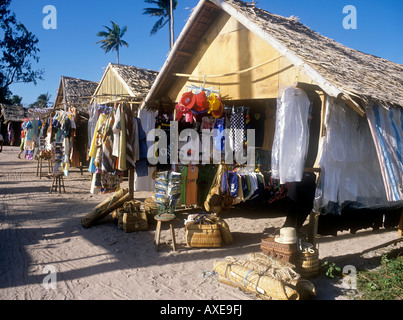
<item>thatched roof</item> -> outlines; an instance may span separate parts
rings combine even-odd
[[[325,78],[343,91],[350,91],[365,98],[369,98],[378,103],[395,105],[403,107],[403,65],[399,64],[349,48],[312,30],[293,18],[287,18],[267,12],[252,5],[238,0],[227,0],[225,1],[265,31],[291,50],[314,68]]]
[[[201,0],[193,12],[170,54],[148,95],[144,104],[146,105],[154,99],[160,98],[166,94],[175,78],[173,73],[182,72],[197,48],[199,41],[218,16],[225,12],[236,19],[247,28],[262,38],[287,59],[302,70],[330,96],[343,98],[359,112],[364,113],[362,105],[370,99],[379,104],[403,107],[403,65],[399,64],[349,48],[310,29],[302,24],[295,18],[288,18],[273,14],[259,8],[255,5],[238,0]]]
[[[112,68],[117,72],[122,79],[129,87],[133,94],[137,97],[144,98],[148,93],[155,79],[158,74],[158,72],[148,69],[125,65],[117,64],[111,64]]]
[[[73,105],[80,109],[86,109],[96,88],[97,88],[98,84],[97,82],[70,77],[62,76],[60,80],[59,86],[56,97],[54,107],[57,109],[64,108],[64,103],[69,106],[69,105]]]
[[[24,106],[16,105],[12,105],[0,104],[0,116],[3,116],[5,122],[21,122],[25,119],[29,117],[28,110],[29,109],[22,107]]]

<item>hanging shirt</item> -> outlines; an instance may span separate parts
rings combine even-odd
[[[119,105],[115,113],[115,119],[114,124],[112,129],[113,131],[113,142],[112,155],[116,157],[119,157],[120,149],[120,145],[121,125],[121,109],[120,105]]]

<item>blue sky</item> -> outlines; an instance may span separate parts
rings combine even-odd
[[[40,60],[37,67],[45,71],[44,80],[35,84],[14,84],[10,88],[13,93],[23,97],[23,105],[33,103],[41,93],[49,93],[53,102],[61,75],[96,81],[101,79],[105,68],[109,62],[116,62],[116,53],[105,54],[96,43],[99,39],[95,34],[104,29],[103,25],[110,25],[111,20],[122,26],[127,25],[128,30],[124,38],[129,44],[129,48],[121,48],[120,63],[159,71],[166,59],[169,49],[168,26],[159,31],[157,35],[150,36],[150,31],[157,19],[142,14],[144,8],[150,6],[142,0],[33,0],[13,0],[10,8],[16,15],[17,19],[39,38]],[[259,7],[273,13],[285,16],[298,16],[301,22],[312,29],[349,47],[399,63],[403,65],[403,18],[403,0],[335,0],[329,1],[307,0],[285,0],[279,1],[261,0],[256,2]],[[175,12],[175,35],[177,38],[190,14],[190,9],[197,5],[198,0],[178,0],[178,6]],[[357,10],[357,30],[344,30],[342,23],[345,16],[342,8],[347,5],[354,5]],[[57,10],[57,30],[44,30],[42,23],[47,14],[41,12],[46,5],[53,5]]]

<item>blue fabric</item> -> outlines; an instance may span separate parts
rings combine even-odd
[[[238,176],[236,173],[229,171],[225,171],[222,176],[221,187],[223,193],[227,193],[228,192],[232,197],[236,197],[238,194],[238,187],[239,185],[238,180]]]

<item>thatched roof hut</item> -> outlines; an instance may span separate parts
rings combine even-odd
[[[355,185],[356,189],[342,199],[325,199],[324,203],[337,203],[341,207],[354,201],[364,207],[403,207],[402,179],[403,175],[402,150],[403,133],[401,127],[403,108],[403,66],[393,62],[349,48],[310,29],[293,17],[287,18],[262,10],[255,5],[238,0],[200,0],[190,16],[142,105],[146,109],[161,110],[161,100],[166,97],[177,103],[185,92],[195,87],[199,89],[212,88],[219,91],[223,102],[229,106],[249,106],[253,108],[264,107],[266,114],[265,127],[276,128],[275,120],[277,100],[286,87],[300,88],[310,95],[316,125],[309,146],[308,156],[312,155],[316,160],[314,169],[331,184],[339,182]],[[375,199],[365,187],[370,185],[370,177],[376,177],[379,201],[374,205],[367,200]],[[271,151],[274,134],[273,130],[264,133],[264,141],[268,141],[267,150]],[[325,149],[329,154],[341,156],[334,167],[331,161],[317,161],[326,158]],[[334,177],[325,175],[340,163],[345,165]],[[330,130],[336,136],[346,138],[329,140]],[[336,197],[341,183],[332,187]],[[328,120],[342,119],[337,126]],[[362,163],[368,163],[368,170],[363,170]],[[326,191],[323,183],[317,190]],[[319,209],[327,208],[321,203]],[[342,135],[350,131],[349,137]],[[369,153],[365,158],[363,150]],[[349,176],[354,171],[358,174]],[[323,143],[319,149],[319,142]]]
[[[92,101],[96,101],[102,104],[118,101],[126,101],[133,104],[140,104],[148,93],[158,73],[158,72],[148,69],[119,64],[110,63],[107,67],[99,84],[94,92]]]
[[[4,120],[4,122],[23,122],[24,120],[25,119],[29,117],[28,109],[23,107],[24,106],[16,105],[12,105],[0,104],[0,115]]]
[[[88,105],[90,104],[91,98],[98,84],[97,82],[70,77],[62,76],[60,80],[58,89],[54,104],[54,109],[65,109],[66,107],[73,106],[80,112],[86,114]]]

